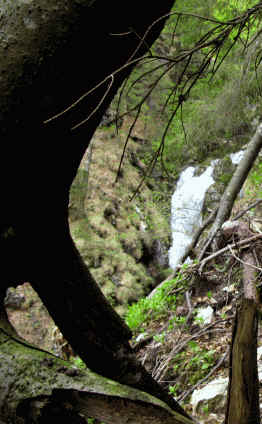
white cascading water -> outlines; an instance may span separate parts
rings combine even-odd
[[[212,177],[213,169],[212,163],[201,176],[194,176],[195,167],[189,167],[184,171],[182,173],[178,181],[176,189],[172,197],[171,206],[171,219],[172,241],[172,245],[169,251],[169,265],[172,269],[176,268],[184,254],[188,245],[191,243],[193,236],[202,222],[202,216],[201,214],[206,192],[211,185],[215,182]]]
[[[240,161],[243,158],[245,151],[246,150],[243,150],[230,154],[230,158],[231,160],[234,165],[238,165]]]

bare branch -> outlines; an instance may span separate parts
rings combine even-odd
[[[233,220],[233,221],[237,220],[241,217],[248,211],[251,209],[255,208],[256,206],[262,202],[262,199],[259,199],[253,203],[241,212],[234,217]]]

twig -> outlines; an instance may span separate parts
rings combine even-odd
[[[217,207],[203,223],[199,228],[194,235],[192,240],[190,244],[187,248],[186,251],[180,261],[182,263],[183,263],[197,243],[201,234],[210,223],[214,221],[218,209]],[[171,275],[170,275],[162,282],[155,288],[153,290],[148,296],[148,298],[149,298],[153,297],[157,290],[163,286],[166,282],[174,278],[176,274],[180,267],[178,265],[174,270]]]
[[[232,319],[231,315],[230,317],[224,319],[220,319],[208,325],[207,327],[203,328],[196,333],[195,333],[191,336],[184,342],[179,346],[174,349],[173,348],[172,355],[181,352],[182,349],[186,346],[188,342],[196,338],[200,337],[208,332],[208,330],[209,330],[216,325],[227,321],[231,319]]]
[[[193,340],[202,336],[209,333],[211,328],[218,324],[229,321],[234,317],[231,316],[229,317],[224,319],[220,319],[199,330],[199,331],[195,333],[182,342],[178,346],[176,345],[168,355],[168,357],[164,363],[161,368],[161,370],[159,370],[159,368],[157,373],[155,373],[154,378],[158,381],[162,381],[161,377],[168,366],[171,360],[185,348],[189,341]]]
[[[44,124],[47,124],[63,115],[79,104],[82,100],[100,87],[106,82],[113,77],[129,66],[136,64],[148,58],[148,56],[141,56],[131,61],[126,63],[111,74],[106,76],[103,80],[93,87],[88,91],[82,95],[74,102],[60,112],[43,121]]]
[[[262,234],[258,234],[256,235],[240,241],[239,242],[235,242],[216,252],[212,254],[203,260],[202,261],[200,264],[196,265],[192,265],[191,267],[194,267],[199,266],[199,274],[201,274],[204,266],[206,265],[206,263],[225,252],[235,247],[242,246],[246,244],[256,240],[260,238],[262,238]]]
[[[252,209],[262,202],[262,199],[258,199],[257,201],[253,203],[248,207],[244,210],[238,214],[232,219],[233,221],[237,220],[241,217],[248,211],[251,209]]]
[[[228,347],[225,353],[222,357],[218,362],[206,376],[200,380],[192,387],[190,389],[183,393],[179,396],[177,398],[178,401],[182,401],[198,387],[207,380],[208,380],[211,375],[220,367],[225,360],[229,352],[230,348],[231,347]]]
[[[113,84],[114,80],[114,76],[112,75],[109,76],[110,80],[110,81],[106,90],[98,104],[92,111],[88,116],[88,117],[83,120],[77,124],[72,127],[71,130],[75,130],[76,129],[88,121],[96,112],[102,104],[107,96]]]
[[[190,295],[188,289],[185,294],[187,306],[188,308],[188,313],[187,315],[184,323],[182,329],[186,326],[191,316],[192,316],[193,310],[190,298]]]
[[[219,227],[209,238],[205,244],[199,256],[198,255],[198,260],[201,261],[202,261],[203,258],[208,248],[211,244],[216,236],[219,230]]]
[[[229,246],[229,249],[232,255],[235,259],[241,263],[250,267],[256,269],[260,271],[262,271],[262,268],[256,266],[249,263],[245,262],[239,258],[239,257],[235,255],[233,251],[231,246]]]

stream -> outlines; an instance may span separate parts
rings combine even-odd
[[[180,260],[183,256],[188,246],[191,242],[194,234],[202,222],[202,210],[206,192],[211,185],[215,182],[212,176],[215,163],[215,161],[199,176],[194,176],[196,168],[191,166],[182,172],[179,179],[171,201],[171,218],[172,244],[169,250],[169,265],[173,270],[180,264]]]
[[[213,160],[208,168],[199,176],[194,176],[195,172],[197,168],[191,166],[185,169],[181,174],[177,183],[177,185],[171,200],[171,220],[172,244],[169,250],[169,265],[172,269],[176,269],[187,248],[191,242],[195,233],[202,223],[202,212],[205,196],[208,189],[215,181],[212,176],[214,168],[218,161],[219,160]],[[234,165],[238,165],[244,154],[244,150],[230,154],[230,159]],[[189,257],[186,262],[190,261]]]

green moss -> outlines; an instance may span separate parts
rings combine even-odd
[[[110,167],[105,158],[103,144],[99,140],[93,144],[93,157],[89,175],[88,190],[84,204],[86,218],[78,219],[73,218],[70,223],[72,235],[79,250],[94,277],[110,301],[116,307],[126,305],[146,295],[148,291],[154,284],[154,276],[160,272],[154,262],[153,254],[154,250],[153,246],[155,239],[159,240],[168,246],[168,239],[170,230],[167,217],[161,215],[160,208],[154,203],[151,192],[147,187],[130,203],[129,199],[132,192],[139,184],[141,176],[137,169],[127,160],[124,166],[124,170],[121,180],[115,185],[115,174],[120,158],[123,140],[114,139],[108,131],[101,136],[106,138],[108,156],[110,157]],[[137,145],[131,142],[128,148],[133,152],[137,150]],[[153,255],[144,262],[145,248],[148,255]],[[146,226],[146,231],[142,230],[141,223]],[[149,260],[153,273],[149,273]],[[82,178],[80,173],[77,181]]]
[[[4,383],[5,389],[9,386],[8,403],[8,416],[16,416],[17,406],[24,400],[34,398],[38,396],[50,396],[50,401],[52,396],[52,392],[57,389],[67,389],[80,391],[88,397],[88,393],[94,393],[114,397],[149,403],[165,409],[171,414],[176,415],[163,402],[146,393],[124,385],[96,374],[86,368],[82,368],[72,377],[65,372],[71,368],[76,368],[70,363],[62,360],[42,351],[24,345],[10,338],[0,330],[1,359],[0,364],[0,370],[1,382]],[[182,417],[180,421],[188,424],[192,421]],[[2,390],[3,385],[0,384]]]

